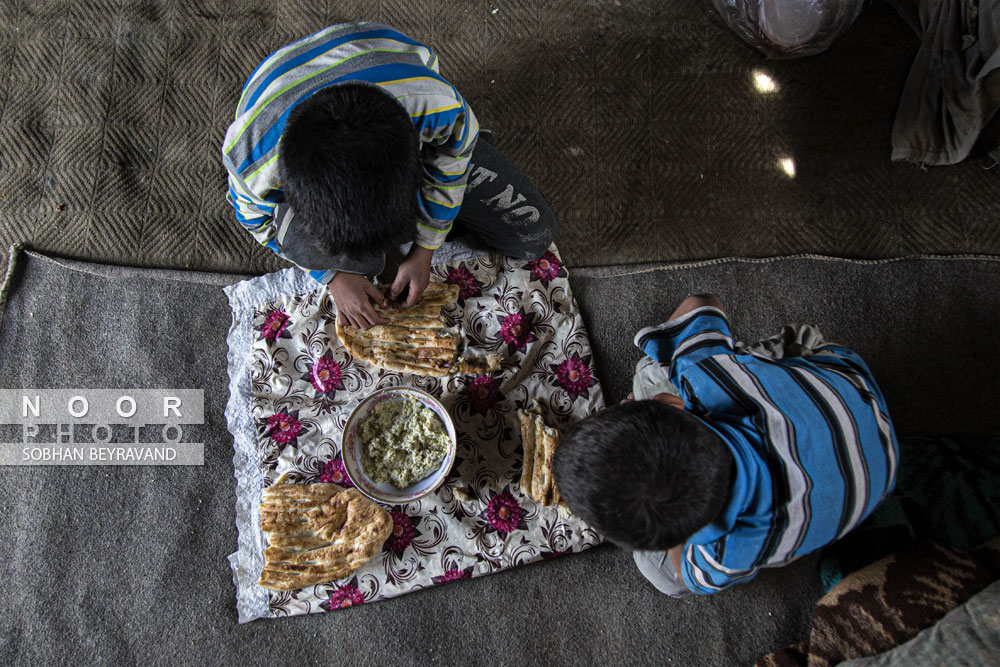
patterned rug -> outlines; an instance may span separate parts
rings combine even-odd
[[[517,410],[538,401],[548,424],[562,430],[604,406],[603,396],[593,367],[590,342],[556,247],[532,263],[494,255],[457,257],[432,269],[432,280],[460,285],[458,306],[445,312],[451,323],[463,326],[471,349],[503,354],[502,370],[491,374],[434,378],[381,370],[351,357],[337,338],[334,327],[336,307],[328,293],[303,272],[289,269],[227,287],[233,314],[229,343],[230,401],[225,414],[235,442],[239,547],[230,558],[236,584],[239,620],[317,613],[393,597],[438,584],[487,574],[601,544],[603,538],[565,509],[537,506],[519,488],[522,454]],[[376,388],[413,385],[437,397],[450,411],[459,437],[456,463],[444,485],[428,497],[388,508],[395,527],[379,554],[348,578],[287,593],[256,586],[263,563],[264,543],[258,511],[262,490],[283,475],[294,483],[332,482],[350,487],[340,456],[340,437],[353,407]]]
[[[1000,441],[995,437],[932,438],[910,437],[900,439],[900,463],[896,491],[856,530],[828,549],[820,566],[828,592],[816,605],[810,639],[760,659],[759,666],[824,665],[881,654],[909,641],[998,578],[1000,574]]]
[[[878,561],[846,577],[817,603],[808,640],[760,658],[757,667],[832,666],[848,660],[881,654],[903,644],[936,623],[948,613],[1000,578],[1000,537],[970,550],[957,549],[934,542],[924,542]],[[955,654],[956,660],[965,656]]]

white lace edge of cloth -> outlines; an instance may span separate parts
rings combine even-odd
[[[230,394],[225,413],[228,429],[234,438],[234,475],[236,479],[236,522],[238,533],[238,550],[228,557],[236,590],[238,622],[243,623],[268,616],[268,600],[266,592],[256,584],[264,565],[264,537],[259,529],[259,504],[263,489],[263,476],[256,445],[256,432],[250,411],[251,397],[249,368],[252,339],[251,323],[254,307],[274,301],[284,296],[293,296],[318,289],[319,283],[302,270],[289,269],[239,282],[224,289],[233,312],[233,321],[227,337],[227,358]]]

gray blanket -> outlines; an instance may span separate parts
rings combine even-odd
[[[803,639],[822,586],[812,556],[717,596],[677,601],[658,594],[640,576],[627,553],[609,546],[340,612],[236,626],[235,588],[225,558],[236,546],[233,446],[223,416],[228,395],[225,338],[232,318],[223,287],[242,276],[176,271],[140,270],[22,255],[13,274],[0,328],[0,387],[170,387],[204,389],[206,422],[188,435],[206,445],[204,467],[0,467],[0,581],[4,582],[5,613],[0,616],[0,664],[229,664],[480,664],[520,666],[593,663],[746,665],[758,656]],[[734,330],[747,341],[773,332],[776,321],[813,321],[830,337],[850,343],[868,359],[890,402],[902,433],[936,431],[996,433],[997,348],[982,344],[1000,331],[1000,297],[995,289],[1000,265],[995,259],[939,260],[917,259],[875,264],[802,258],[592,271],[571,270],[570,281],[587,323],[608,401],[619,401],[628,391],[638,352],[631,344],[632,331],[662,318],[690,291],[717,291],[733,315]],[[20,431],[0,427],[5,440]]]

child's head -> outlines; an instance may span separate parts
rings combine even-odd
[[[291,110],[280,141],[278,164],[284,194],[295,215],[288,234],[296,236],[289,245],[318,247],[321,255],[366,254],[412,239],[417,215],[417,194],[422,174],[419,157],[419,139],[408,113],[392,96],[372,84],[351,83],[331,86],[315,93]]]
[[[612,541],[628,549],[664,550],[677,546],[718,516],[730,494],[732,455],[728,447],[714,431],[691,414],[656,401],[634,401],[609,408],[581,421],[563,437],[556,452],[553,465],[556,484],[571,510]]]

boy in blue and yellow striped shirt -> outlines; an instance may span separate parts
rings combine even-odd
[[[362,328],[384,322],[370,301],[385,302],[368,278],[384,271],[387,250],[409,240],[414,242],[394,276],[389,296],[405,297],[403,308],[414,304],[428,283],[431,255],[443,243],[455,220],[499,252],[527,259],[540,257],[554,238],[557,222],[546,201],[516,167],[486,141],[479,141],[479,124],[465,99],[440,75],[437,56],[427,47],[385,24],[363,22],[334,25],[276,51],[259,65],[244,86],[236,114],[223,143],[223,161],[229,176],[228,198],[240,223],[262,244],[305,269],[333,294],[341,321]]]

